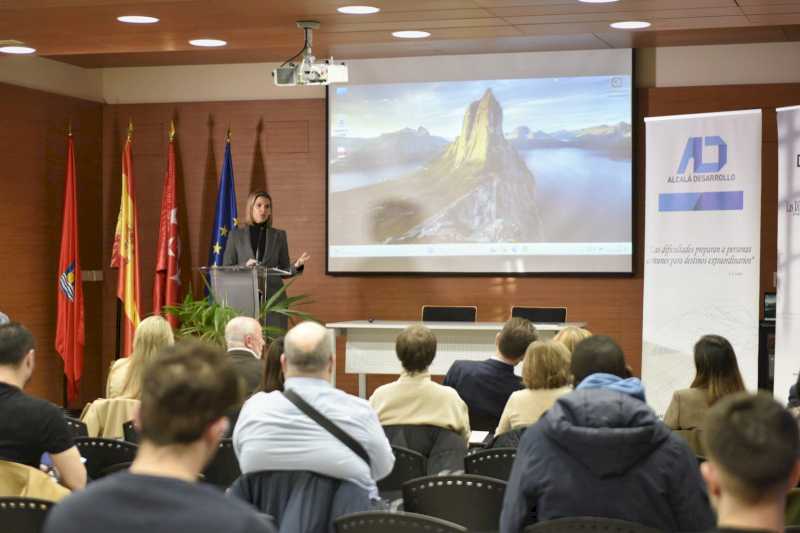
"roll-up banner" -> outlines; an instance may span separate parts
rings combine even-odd
[[[779,141],[778,182],[778,232],[775,357],[774,364],[774,394],[778,400],[786,403],[790,386],[796,383],[800,361],[800,106],[776,109]]]
[[[675,390],[689,387],[695,374],[693,346],[705,334],[723,335],[733,345],[746,386],[753,391],[757,385],[761,175],[761,110],[646,118],[646,180],[642,371],[648,402],[658,414],[663,416]]]

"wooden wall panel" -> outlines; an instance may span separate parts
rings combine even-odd
[[[100,104],[4,84],[0,84],[0,192],[0,225],[3,245],[0,249],[0,271],[2,278],[0,293],[0,310],[30,328],[36,340],[37,364],[33,378],[27,389],[31,393],[59,404],[63,401],[63,363],[54,348],[56,317],[56,287],[66,165],[66,127],[71,119],[75,139],[81,263],[84,270],[100,269],[101,250],[99,205],[101,192],[100,149],[102,108]],[[100,376],[99,355],[102,333],[97,321],[102,314],[101,283],[86,282],[84,286],[86,325],[85,364],[81,400],[91,400],[97,396]]]

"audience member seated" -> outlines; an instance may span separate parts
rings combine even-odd
[[[39,468],[43,454],[48,453],[63,485],[70,489],[79,489],[85,487],[87,475],[78,451],[73,442],[72,434],[65,421],[62,410],[49,402],[24,394],[23,389],[32,377],[35,364],[34,340],[30,332],[22,325],[11,322],[0,326],[0,460],[20,463],[35,468]]]
[[[132,419],[141,402],[137,399],[121,398],[107,399],[99,398],[85,406],[80,418],[86,425],[88,436],[112,439],[119,439],[124,438],[123,424]]]
[[[664,418],[665,424],[684,437],[697,455],[705,456],[701,438],[703,432],[705,416],[709,407],[725,395],[745,390],[733,348],[725,338],[717,335],[706,335],[699,339],[694,348],[694,356],[696,375],[689,388],[675,391]]]
[[[376,410],[382,426],[407,425],[424,425],[442,427],[460,434],[466,442],[469,440],[470,430],[467,406],[454,389],[432,381],[428,370],[436,354],[437,340],[432,331],[423,325],[411,325],[398,335],[396,342],[396,353],[404,370],[397,381],[378,387],[369,399],[369,403]]]
[[[714,507],[717,512],[718,531],[734,532],[757,531],[784,531],[784,512],[787,494],[799,482],[800,470],[797,424],[791,415],[767,393],[750,394],[741,392],[724,397],[710,408],[705,421],[707,430],[702,436],[707,460],[700,465]]]
[[[135,419],[141,440],[137,456],[130,469],[94,482],[84,491],[71,495],[53,508],[45,525],[44,533],[170,533],[182,531],[196,533],[239,532],[265,533],[275,531],[268,519],[244,503],[228,498],[216,488],[196,482],[197,477],[216,452],[228,422],[224,414],[241,401],[243,391],[237,374],[224,354],[215,347],[198,343],[182,343],[165,349],[145,371],[140,412]]]
[[[517,533],[534,520],[544,521],[565,517],[592,516],[626,520],[666,531],[702,531],[713,527],[714,519],[695,456],[684,440],[670,431],[647,405],[641,383],[637,378],[621,378],[626,375],[624,355],[618,345],[610,337],[594,336],[579,343],[572,355],[571,368],[577,389],[558,399],[554,405],[539,421],[524,432],[505,493],[500,529],[502,533]]]
[[[571,391],[570,353],[560,341],[536,341],[529,346],[525,354],[522,375],[526,388],[512,393],[501,416],[499,424],[495,432],[496,436],[534,423],[551,407],[558,398]]]
[[[225,329],[225,339],[229,355],[236,371],[245,382],[246,386],[246,395],[250,396],[257,391],[264,375],[264,363],[262,359],[262,354],[265,343],[261,324],[256,320],[250,317],[241,316],[230,319]]]
[[[581,341],[591,336],[592,334],[589,330],[573,326],[568,326],[559,331],[552,340],[562,343],[566,347],[570,354],[574,351],[576,345]]]
[[[394,461],[392,450],[375,413],[366,400],[355,397],[333,387],[330,382],[331,374],[335,367],[330,334],[324,327],[313,322],[304,322],[290,330],[286,336],[281,363],[285,378],[284,390],[293,392],[331,421],[364,448],[370,460],[368,464],[349,447],[300,410],[281,391],[259,392],[250,397],[242,408],[233,435],[234,448],[243,474],[267,470],[276,471],[309,471],[329,477],[351,481],[369,493],[374,500],[378,497],[376,481],[391,473]]]
[[[261,385],[261,391],[268,393],[274,391],[283,391],[284,381],[283,371],[281,367],[281,356],[284,351],[284,336],[279,336],[272,341],[266,355],[263,379]]]
[[[468,411],[466,405],[455,390],[432,381],[428,369],[436,355],[437,339],[431,330],[421,324],[410,326],[398,335],[396,342],[396,353],[403,367],[404,371],[397,381],[377,388],[369,400],[370,404],[376,411],[386,434],[392,444],[415,450],[428,458],[427,473],[432,475],[445,471],[451,472],[463,470],[463,459],[466,453],[470,434]]]
[[[142,386],[142,377],[146,368],[153,360],[163,347],[174,344],[174,336],[170,324],[162,317],[157,315],[143,319],[135,331],[132,352],[130,356],[118,359],[112,365],[108,377],[106,389],[106,398],[118,398],[139,399]]]
[[[528,346],[538,339],[534,324],[524,318],[511,318],[496,337],[496,353],[492,358],[482,361],[456,361],[449,369],[442,384],[454,388],[468,406],[470,425],[473,430],[493,431],[497,427],[501,415],[510,395],[514,392],[523,388],[521,378],[514,373],[514,367],[521,362]]]

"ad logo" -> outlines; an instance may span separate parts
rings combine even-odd
[[[727,162],[727,144],[718,136],[708,136],[704,137],[690,137],[687,142],[676,174],[685,174],[690,161],[693,161],[693,173],[713,173],[718,172],[724,167]],[[703,151],[704,147],[717,147],[717,157],[715,162],[705,162],[703,158]]]

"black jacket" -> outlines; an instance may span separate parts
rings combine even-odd
[[[237,373],[244,381],[246,385],[246,394],[248,397],[257,391],[261,382],[264,372],[264,361],[255,357],[250,351],[246,350],[233,348],[228,351],[233,366]]]
[[[509,397],[512,393],[523,388],[521,378],[514,374],[514,366],[494,359],[490,359],[483,361],[475,361],[461,360],[454,362],[448,371],[442,384],[454,388],[467,405],[472,430],[485,430],[492,431],[496,428]]]
[[[702,531],[714,528],[714,518],[695,456],[685,442],[662,423],[644,402],[622,393],[605,389],[575,390],[562,397],[537,423],[529,427],[523,435],[505,494],[500,529],[502,533],[520,532],[530,519],[533,510],[540,521],[566,517],[593,516],[623,519],[667,531]]]

